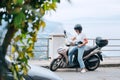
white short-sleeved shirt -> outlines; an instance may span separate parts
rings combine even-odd
[[[81,33],[78,35],[77,33],[75,42],[79,42],[79,41],[83,42],[86,37],[86,35],[82,33]]]

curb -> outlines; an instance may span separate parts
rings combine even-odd
[[[120,67],[120,64],[102,64],[98,67]],[[49,66],[42,66],[40,67],[48,68],[49,70]]]
[[[120,67],[120,63],[118,64],[101,64],[100,67]]]

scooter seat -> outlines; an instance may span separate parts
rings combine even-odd
[[[85,49],[84,56],[88,54],[97,48],[97,46],[92,47],[88,46],[86,46]]]
[[[93,46],[85,46],[85,51],[87,51],[93,48]]]

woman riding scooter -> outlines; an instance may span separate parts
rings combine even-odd
[[[76,36],[72,38],[73,43],[72,41],[72,43],[73,47],[72,45],[69,51],[68,57],[69,61],[69,66],[73,66],[74,64],[72,62],[72,58],[75,50],[78,49],[78,59],[77,57],[81,70],[82,73],[86,72],[85,65],[83,61],[83,55],[85,47],[85,46],[88,42],[88,40],[84,34],[82,32],[82,26],[80,24],[76,24],[78,25],[75,25],[74,29],[77,34]],[[78,45],[75,45],[76,44]]]

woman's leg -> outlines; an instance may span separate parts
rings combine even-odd
[[[78,60],[80,67],[81,68],[85,68],[85,65],[83,59],[84,50],[85,46],[81,46],[83,47],[78,48]]]
[[[70,48],[68,52],[68,56],[69,64],[72,64],[72,59],[74,52],[77,48],[77,46],[74,46]]]

